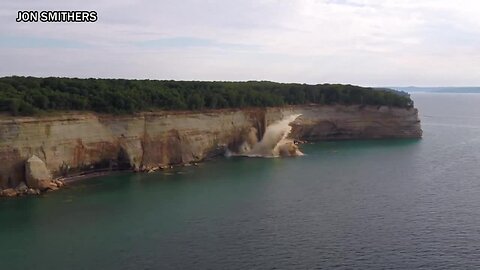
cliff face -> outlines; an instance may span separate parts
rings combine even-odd
[[[301,140],[307,141],[330,140],[355,139],[403,138],[421,138],[422,132],[417,109],[390,108],[385,106],[378,107],[374,106],[362,106],[358,105],[350,106],[336,106],[307,106],[270,109],[267,115],[267,125],[288,114],[301,114],[301,117],[291,124],[293,126],[291,137]]]
[[[303,114],[293,124],[291,137],[301,140],[388,138],[419,138],[422,134],[416,109],[403,109],[382,107],[336,106],[291,106],[278,108],[258,109],[221,110],[202,112],[167,112],[145,113],[128,116],[97,115],[88,113],[36,118],[28,117],[0,119],[0,189],[18,186],[25,178],[25,161],[35,155],[45,162],[46,166],[55,177],[67,173],[89,170],[95,167],[127,167],[135,169],[146,169],[165,165],[187,163],[201,160],[214,155],[223,154],[227,147],[234,151],[246,138],[254,126],[257,131],[257,137],[261,138],[266,126],[291,114]]]

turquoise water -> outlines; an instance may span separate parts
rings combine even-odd
[[[421,113],[424,140],[397,140],[326,142],[301,146],[306,156],[280,159],[240,158],[217,159],[197,166],[150,174],[121,173],[80,182],[60,191],[41,196],[0,200],[0,269],[323,269],[477,269],[480,265],[480,102],[480,94],[415,94],[413,98]]]

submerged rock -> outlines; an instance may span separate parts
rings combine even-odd
[[[44,190],[51,187],[52,176],[50,172],[47,168],[45,164],[39,157],[33,155],[26,162],[25,170],[26,182],[29,188]]]

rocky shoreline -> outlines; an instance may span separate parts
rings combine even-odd
[[[55,178],[43,178],[35,177],[35,179],[30,179],[38,184],[31,184],[28,186],[25,182],[21,182],[17,187],[0,190],[0,197],[19,197],[29,195],[40,195],[48,192],[55,191],[61,188],[78,181],[86,180],[97,177],[111,175],[109,174],[119,172],[150,173],[172,169],[176,167],[182,167],[199,166],[199,162],[195,162],[191,163],[163,166],[159,166],[151,168],[146,168],[135,170],[104,170],[81,172],[81,173],[72,175]],[[43,173],[40,171],[36,171],[33,175],[37,175]],[[37,156],[33,156],[29,159],[39,159]]]
[[[21,196],[26,195],[38,195],[44,192],[49,191],[53,191],[57,190],[65,185],[64,179],[58,178],[54,179],[44,163],[40,158],[33,154],[26,162],[25,167],[25,182],[22,181],[18,186],[14,188],[10,188],[0,191],[0,196],[9,197]]]

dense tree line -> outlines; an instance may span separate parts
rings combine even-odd
[[[102,112],[107,113],[129,113],[152,110],[194,110],[228,108],[257,107],[279,106],[289,104],[343,104],[384,105],[407,108],[412,107],[413,103],[408,94],[387,89],[374,89],[350,85],[330,84],[309,85],[305,84],[287,84],[264,81],[232,82],[167,81],[149,80],[99,79],[57,78],[52,77],[46,78],[24,77],[13,76],[0,78],[0,112],[8,112],[13,115],[30,115],[47,111],[65,111],[69,110]]]

